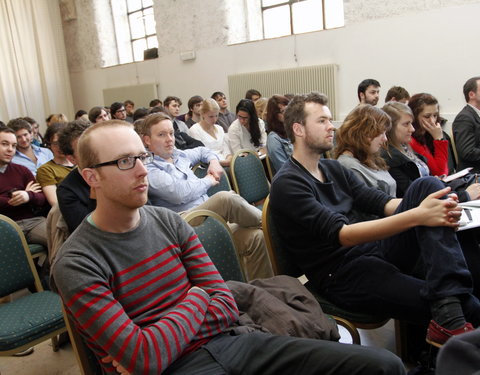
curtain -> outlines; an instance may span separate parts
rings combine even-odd
[[[51,113],[64,113],[69,117],[73,117],[73,103],[65,50],[59,5],[57,0],[0,0],[0,119],[6,123],[10,119],[22,116],[31,116],[41,125],[45,123],[44,119]]]

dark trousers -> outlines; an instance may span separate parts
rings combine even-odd
[[[472,281],[461,248],[454,230],[446,227],[431,227],[419,226],[403,232],[387,239],[354,247],[347,254],[342,264],[330,279],[329,284],[325,286],[324,294],[335,303],[348,309],[369,312],[383,313],[387,316],[425,325],[430,318],[429,301],[448,296],[460,296],[466,319],[476,326],[480,324],[480,301],[472,295]],[[418,206],[426,196],[445,187],[437,178],[427,177],[413,181],[396,212],[402,212]]]
[[[256,332],[234,336],[223,334],[217,336],[201,348],[194,352],[186,355],[175,362],[166,370],[163,374],[188,375],[196,374],[215,375],[225,374],[258,375],[299,374],[305,375],[314,374],[333,374],[337,375],[366,374],[405,374],[404,366],[398,357],[384,349],[362,347],[358,345],[345,344],[329,341],[270,335],[263,333]]]

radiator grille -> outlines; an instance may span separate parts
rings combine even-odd
[[[263,96],[269,97],[275,94],[284,94],[288,93],[297,94],[308,93],[312,91],[318,91],[327,95],[329,99],[329,107],[332,113],[333,119],[337,118],[337,70],[338,66],[333,63],[328,65],[324,65],[285,69],[270,71],[255,72],[228,76],[230,108],[234,111],[236,104],[244,97],[245,93],[248,89],[256,89],[261,92]]]

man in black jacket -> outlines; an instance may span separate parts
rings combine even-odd
[[[467,104],[459,113],[456,117],[452,125],[454,138],[458,157],[458,169],[460,170],[469,167],[473,167],[473,172],[477,173],[480,172],[480,76],[468,79],[463,87],[463,91]]]

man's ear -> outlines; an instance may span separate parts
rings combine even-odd
[[[95,169],[91,168],[83,168],[80,172],[83,178],[87,183],[89,186],[94,188],[97,187],[98,183],[98,173]]]
[[[364,103],[365,97],[365,93],[361,92],[359,94],[361,104],[363,101]]]
[[[301,124],[296,122],[294,123],[293,124],[292,129],[295,136],[302,137],[303,137],[305,132],[305,127]]]
[[[142,135],[142,140],[144,144],[147,148],[149,148],[151,144],[151,137],[148,135]]]

